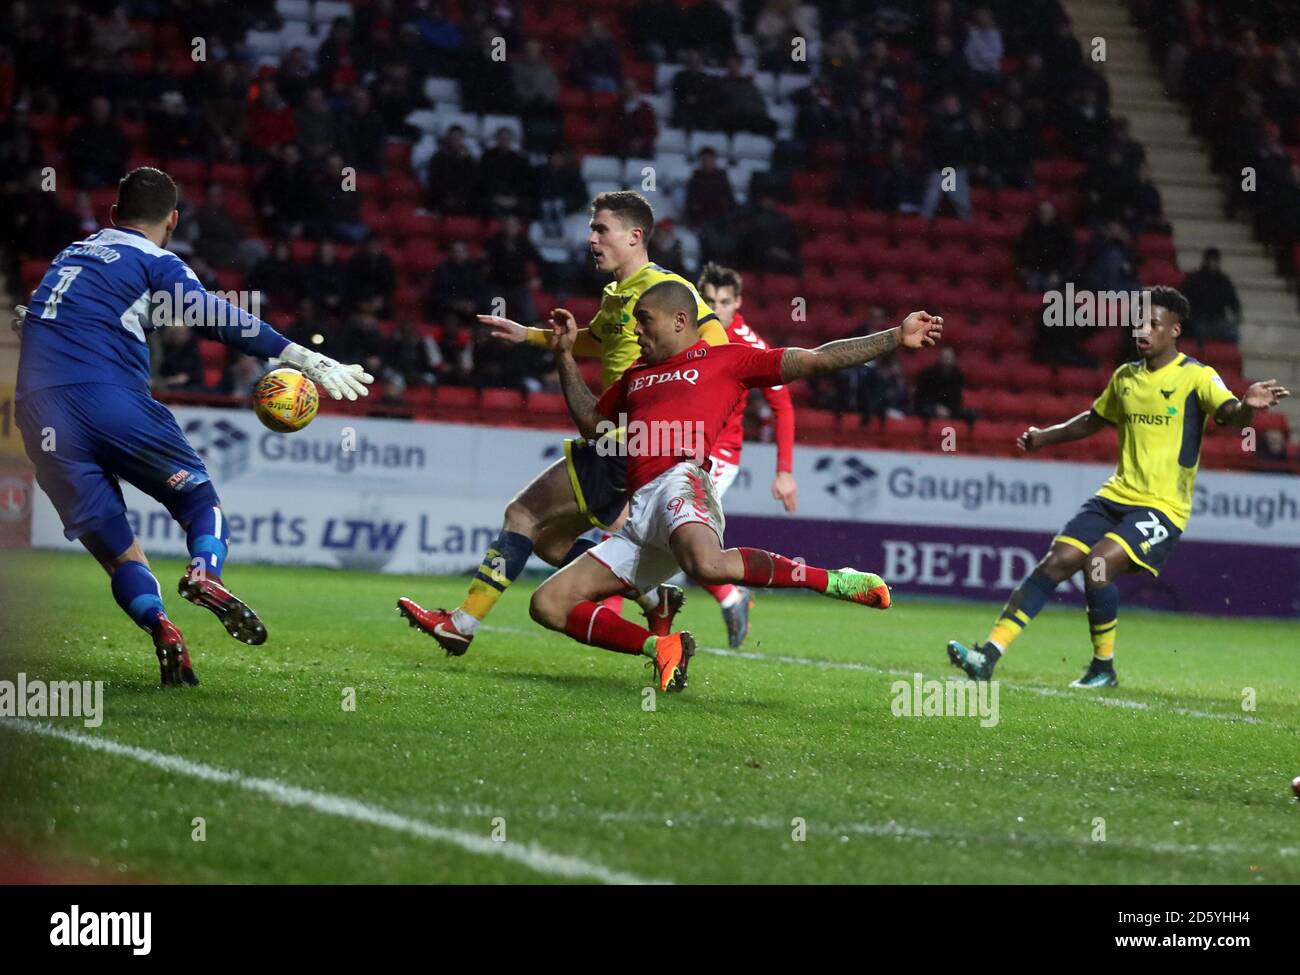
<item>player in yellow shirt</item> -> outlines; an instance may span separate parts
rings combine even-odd
[[[425,610],[406,596],[398,600],[398,609],[412,625],[432,636],[449,655],[461,655],[469,648],[474,633],[534,553],[552,565],[563,566],[596,544],[598,539],[581,537],[592,528],[614,530],[623,518],[627,502],[625,474],[627,458],[621,449],[601,449],[596,440],[567,439],[563,456],[518,493],[505,510],[503,528],[484,555],[461,605],[455,610]],[[654,228],[654,212],[645,198],[634,190],[600,193],[593,201],[588,243],[595,267],[614,276],[604,290],[599,311],[579,336],[572,353],[576,356],[602,359],[604,388],[613,384],[640,355],[633,314],[638,298],[653,285],[674,280],[690,288],[697,301],[701,336],[712,345],[728,343],[726,331],[695,289],[686,279],[649,261],[647,247]],[[552,346],[554,333],[550,328],[528,327],[502,317],[482,315],[478,319],[503,341]],[[666,586],[658,602],[669,621],[681,604],[681,590]]]
[[[953,640],[948,645],[949,660],[976,680],[988,680],[1001,656],[1046,603],[1058,585],[1084,570],[1088,615],[1094,655],[1087,670],[1071,687],[1096,688],[1118,686],[1113,660],[1120,595],[1114,581],[1121,573],[1145,571],[1157,576],[1188,523],[1204,428],[1208,419],[1242,429],[1251,423],[1255,410],[1273,407],[1290,393],[1273,379],[1252,384],[1239,400],[1212,368],[1178,351],[1176,343],[1190,310],[1186,297],[1171,287],[1154,287],[1134,335],[1141,359],[1120,365],[1090,410],[1045,430],[1030,426],[1017,443],[1025,451],[1086,438],[1109,424],[1119,427],[1119,458],[1115,472],[1054,539],[1048,553],[1010,597],[986,641],[967,647]]]

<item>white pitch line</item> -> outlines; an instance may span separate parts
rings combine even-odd
[[[250,777],[239,771],[224,769],[104,738],[25,719],[9,718],[0,720],[0,727],[68,742],[112,755],[134,760],[168,772],[210,782],[226,784],[263,796],[284,806],[310,809],[317,812],[431,840],[448,843],[473,854],[498,857],[548,876],[567,879],[588,879],[607,884],[649,884],[671,882],[646,879],[627,872],[615,871],[575,856],[550,851],[534,843],[525,844],[495,841],[488,837],[411,818],[359,800],[298,787],[274,779]]]
[[[1030,684],[1001,682],[1002,688],[1013,691],[1023,691],[1034,694],[1133,710],[1172,713],[1192,718],[1225,721],[1231,723],[1261,725],[1269,723],[1259,718],[1244,714],[1240,716],[1089,693],[1074,693],[1056,688]],[[734,650],[723,648],[697,646],[697,652],[729,658],[863,672],[885,676],[912,677],[919,671],[913,669],[886,668],[854,661],[842,661]],[[540,638],[546,635],[545,631],[535,631],[510,627],[487,625],[484,630]],[[952,674],[951,679],[961,679]]]

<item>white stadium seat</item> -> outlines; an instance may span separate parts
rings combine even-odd
[[[417,109],[406,115],[405,122],[425,133],[434,133],[439,131],[439,114],[433,110],[427,109]]]
[[[687,150],[687,135],[684,129],[669,127],[662,127],[659,131],[656,141],[656,154],[663,153],[678,153],[685,154]]]
[[[689,155],[693,158],[698,158],[701,151],[706,148],[713,148],[724,161],[730,157],[730,138],[725,132],[715,131],[695,131],[690,134],[688,145]]]
[[[336,18],[342,17],[349,20],[353,19],[352,4],[338,0],[316,0],[313,10],[313,19],[316,24],[328,28]]]
[[[657,153],[655,159],[657,182],[661,188],[682,185],[689,180],[693,169],[684,153]]]
[[[655,169],[655,182],[658,183],[658,174],[654,159],[646,158],[628,158],[623,163],[622,167],[621,178],[625,185],[630,188],[639,189],[644,178],[643,170],[647,167]]]
[[[625,188],[619,181],[594,180],[587,180],[588,196],[594,197],[602,193],[609,192],[615,192]]]
[[[675,63],[660,63],[656,65],[655,78],[655,84],[657,92],[666,93],[671,92],[672,80],[676,73],[682,69],[683,65]]]
[[[246,44],[251,53],[261,58],[279,58],[284,51],[283,37],[279,31],[249,31],[246,35]]]
[[[581,175],[589,184],[593,181],[606,181],[619,182],[622,178],[622,165],[617,157],[597,155],[587,155],[581,161]]]
[[[312,18],[310,0],[277,0],[275,6],[277,12],[285,22],[310,22]]]
[[[812,79],[810,75],[803,74],[783,73],[777,77],[777,96],[782,99],[788,99],[795,92],[811,85]]]
[[[767,137],[754,134],[741,132],[734,135],[732,141],[732,152],[735,159],[761,160],[765,162],[769,161],[773,155],[774,147],[774,141]]]
[[[426,132],[414,145],[411,150],[410,163],[413,172],[422,178],[430,160],[437,149],[437,141],[431,132]]]
[[[452,126],[459,125],[464,129],[467,139],[480,139],[480,119],[477,114],[458,111],[438,111],[438,134],[440,138]]]
[[[449,103],[459,107],[461,99],[459,82],[451,78],[432,76],[425,80],[423,91],[426,97],[434,104]]]
[[[774,73],[767,71],[757,71],[753,76],[754,83],[759,92],[766,98],[775,97],[777,93],[777,79]]]

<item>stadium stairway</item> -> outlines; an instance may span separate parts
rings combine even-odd
[[[1162,194],[1165,213],[1173,228],[1178,266],[1185,274],[1199,267],[1205,247],[1219,247],[1225,272],[1232,278],[1242,303],[1244,317],[1240,343],[1245,377],[1251,379],[1276,378],[1293,390],[1300,390],[1300,318],[1295,297],[1260,243],[1254,240],[1248,224],[1226,218],[1223,194],[1205,148],[1191,132],[1187,110],[1168,94],[1163,78],[1120,0],[1063,0],[1086,58],[1092,56],[1094,38],[1105,38],[1104,72],[1112,90],[1112,115],[1128,117],[1134,137],[1145,146],[1152,175]],[[1300,439],[1300,398],[1298,394],[1282,404],[1294,439]]]

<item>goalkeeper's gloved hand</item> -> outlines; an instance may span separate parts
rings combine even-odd
[[[11,330],[20,335],[21,335],[23,327],[25,316],[28,310],[27,305],[15,305],[14,316],[11,322]]]
[[[329,357],[292,342],[280,353],[279,362],[297,368],[312,381],[318,384],[335,400],[345,398],[352,400],[368,395],[367,384],[373,383],[374,377],[368,374],[360,364],[345,365]]]

